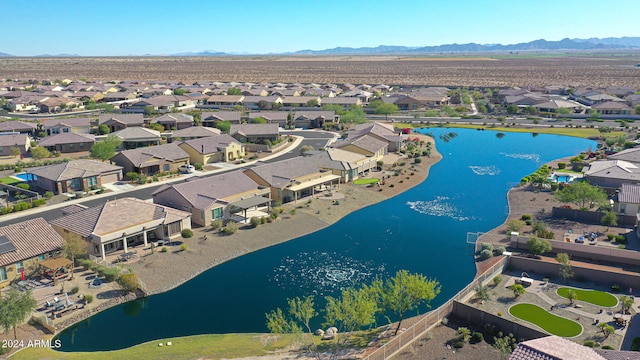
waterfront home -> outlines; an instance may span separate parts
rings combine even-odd
[[[390,152],[395,152],[401,150],[404,138],[401,133],[394,130],[393,125],[387,125],[374,122],[357,125],[348,131],[346,135],[348,141],[355,140],[360,137],[369,136],[384,142],[387,144],[388,150]]]
[[[187,128],[193,126],[194,123],[193,116],[187,114],[177,113],[169,113],[171,114],[166,114],[151,120],[151,123],[161,124],[166,130],[179,130]]]
[[[101,187],[105,184],[113,183],[122,180],[122,167],[106,163],[89,160],[80,159],[58,164],[24,169],[26,173],[35,175],[35,179],[34,183],[36,187],[45,191],[51,191],[55,193],[65,193],[71,191],[85,191]]]
[[[613,199],[614,200],[613,209],[616,213],[628,215],[637,215],[640,211],[640,185],[626,183],[621,185],[621,186],[616,193]]]
[[[266,141],[275,142],[279,137],[279,128],[277,124],[232,124],[230,130],[230,135],[234,138],[242,143],[247,143],[262,144]]]
[[[261,214],[266,217],[271,200],[269,187],[259,185],[240,170],[204,178],[189,178],[187,182],[176,184],[165,184],[152,194],[154,203],[190,212],[193,223],[203,226],[209,226],[211,222],[219,219],[224,220],[245,221],[249,215],[261,209],[266,208]]]
[[[219,162],[232,162],[243,158],[245,154],[245,149],[243,144],[227,134],[219,134],[211,136],[189,140],[179,143],[179,147],[189,154],[190,162],[193,164],[197,163],[204,164]]]
[[[134,172],[142,175],[151,176],[161,172],[177,172],[180,166],[189,164],[189,154],[182,149],[175,143],[161,145],[121,151],[110,159],[111,162],[124,168],[124,173]]]
[[[333,188],[333,185],[340,185],[340,175],[335,175],[330,171],[321,169],[313,163],[302,157],[295,158],[269,163],[265,163],[259,162],[257,165],[246,170],[244,173],[260,185],[270,187],[271,191],[271,198],[276,201],[289,202],[298,200],[305,197],[312,196],[316,193]]]
[[[547,112],[556,113],[560,109],[567,109],[574,113],[578,113],[582,112],[586,107],[581,104],[572,100],[558,99],[551,99],[549,101],[532,105],[535,108],[540,112]]]
[[[179,130],[173,131],[170,137],[170,141],[183,140],[183,141],[206,137],[214,136],[222,134],[220,130],[216,128],[200,126],[192,126]]]
[[[591,109],[597,110],[601,115],[630,115],[633,109],[629,107],[626,103],[622,102],[614,101],[610,101],[606,102],[603,102],[592,106]]]
[[[6,134],[0,136],[0,156],[13,156],[14,149],[19,149],[19,155],[23,155],[28,152],[31,147],[31,142],[29,136],[26,134]]]
[[[109,127],[111,132],[115,132],[123,129],[129,127],[142,127],[144,124],[144,119],[143,114],[107,114],[99,116],[99,124],[103,124]]]
[[[308,160],[314,163],[320,170],[329,170],[334,174],[340,176],[340,182],[345,183],[357,179],[366,173],[377,169],[377,161],[375,157],[361,154],[360,153],[333,148],[329,148],[324,151],[316,151],[312,152],[307,156]]]
[[[35,272],[39,262],[48,258],[56,256],[63,244],[63,238],[41,217],[0,227],[0,288],[6,287],[12,281],[22,279],[22,275],[28,276]]]
[[[216,112],[203,112],[201,116],[201,122],[202,126],[209,127],[215,127],[219,121],[228,121],[233,124],[237,124],[241,123],[242,112],[238,111],[220,111]]]
[[[42,124],[42,128],[46,133],[48,135],[52,135],[66,133],[86,134],[90,134],[91,131],[90,120],[89,118],[66,118],[62,119],[51,119],[43,120]]]
[[[331,147],[360,154],[374,159],[377,161],[382,159],[388,152],[388,143],[387,143],[372,136],[365,135],[352,139],[348,139],[336,142],[331,145]]]
[[[142,127],[128,127],[110,134],[117,137],[122,140],[121,141],[120,149],[133,149],[141,147],[145,147],[159,145],[161,141],[161,136],[159,131]]]
[[[57,151],[61,153],[69,153],[89,151],[95,142],[95,136],[90,134],[62,133],[45,137],[38,142],[39,146],[46,148],[50,151]]]
[[[640,165],[640,148],[629,148],[631,149],[626,149],[617,153],[607,156],[608,161],[609,160],[621,160],[633,163],[639,163]]]
[[[640,182],[640,169],[637,164],[621,160],[604,160],[602,161],[595,161],[591,163],[583,169],[585,179],[592,185],[600,186],[611,193],[626,183],[636,183]]]
[[[191,229],[191,217],[190,213],[151,203],[135,198],[123,198],[113,200],[97,206],[77,211],[51,221],[51,225],[61,236],[78,236],[89,243],[89,254],[106,259],[106,255],[121,250],[125,253],[129,252],[130,248],[139,245],[147,246],[150,241],[165,239],[169,240],[180,236],[182,229]]]
[[[24,134],[28,134],[31,135],[35,133],[37,127],[36,123],[32,122],[16,121],[7,121],[3,122],[0,122],[0,133],[13,132]]]

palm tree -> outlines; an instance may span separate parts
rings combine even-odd
[[[457,333],[460,339],[464,340],[462,341],[467,341],[470,337],[471,336],[471,332],[468,328],[464,327],[459,327],[457,331]]]
[[[578,299],[578,296],[576,291],[571,289],[567,291],[566,296],[567,294],[567,298],[570,302],[570,305],[573,305],[574,301]]]
[[[526,289],[520,284],[512,284],[512,285],[508,287],[511,291],[512,290],[516,299],[520,296],[526,293]]]
[[[606,323],[600,323],[598,326],[598,327],[603,334],[605,339],[607,339],[609,335],[615,331],[614,327]]]
[[[623,296],[620,298],[620,302],[622,306],[622,308],[621,313],[624,314],[633,306],[634,302],[634,300],[629,297],[625,296]]]
[[[479,300],[484,301],[488,300],[489,298],[489,290],[488,286],[484,286],[481,284],[480,284],[474,289],[476,292],[476,296]]]

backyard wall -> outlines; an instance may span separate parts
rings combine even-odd
[[[556,219],[565,219],[578,222],[601,225],[601,220],[605,213],[601,212],[583,210],[568,208],[552,207],[552,217]],[[619,226],[635,226],[637,221],[636,216],[618,214],[617,219]]]
[[[544,337],[550,335],[542,331],[534,329],[522,324],[517,323],[508,319],[487,312],[481,309],[454,300],[452,314],[457,317],[472,323],[481,325],[488,324],[494,325],[504,333],[511,333],[519,340],[529,340]]]

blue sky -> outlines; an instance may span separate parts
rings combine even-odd
[[[474,42],[483,44],[528,42],[537,39],[558,40],[565,38],[640,36],[640,27],[637,19],[640,12],[640,0],[537,0],[533,1],[511,0],[453,0],[449,1],[415,0],[395,1],[325,0],[321,1],[303,0],[260,1],[256,0],[199,1],[73,0],[1,0],[3,37],[0,43],[0,51],[19,56],[68,53],[86,56],[157,55],[206,50],[240,53],[276,53],[308,49],[317,50],[341,46],[352,47],[387,45],[422,46]]]

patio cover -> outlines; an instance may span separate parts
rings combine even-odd
[[[301,190],[335,180],[339,180],[341,176],[330,174],[332,175],[323,176],[323,177],[300,183],[287,188],[285,189],[292,191],[297,191]]]
[[[271,199],[260,196],[252,196],[254,197],[247,198],[236,202],[230,203],[230,206],[244,210],[260,205],[267,204],[271,202]]]
[[[54,286],[56,285],[58,279],[66,277],[66,275],[56,276],[57,270],[63,268],[71,269],[70,270],[71,277],[73,277],[73,262],[68,259],[60,257],[61,258],[52,258],[43,260],[38,263],[39,266],[43,267],[52,271],[53,276]]]

